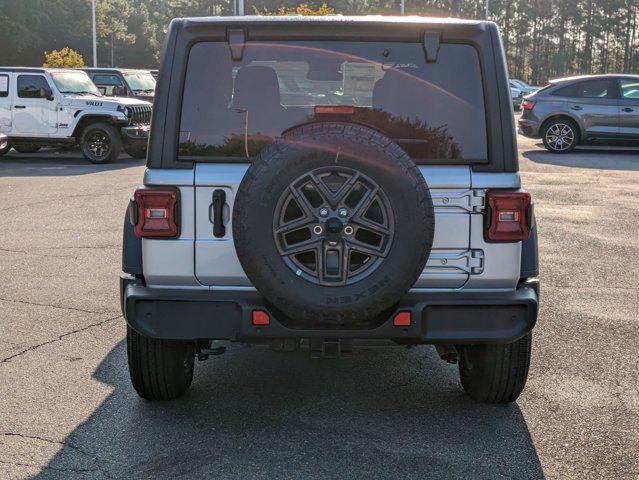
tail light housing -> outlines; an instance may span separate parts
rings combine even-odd
[[[147,187],[136,190],[131,201],[130,210],[131,223],[134,225],[136,235],[143,238],[174,238],[178,237],[180,233],[178,213],[179,203],[179,191],[177,188],[165,187]]]
[[[521,191],[515,192],[507,192],[489,191],[487,195],[487,218],[486,237],[488,241],[497,242],[514,242],[526,240],[530,234],[532,218],[532,208],[531,197],[529,193]]]
[[[533,110],[534,107],[536,102],[531,100],[524,100],[522,103],[522,109],[525,110]]]

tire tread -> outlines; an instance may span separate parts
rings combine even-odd
[[[529,370],[531,355],[531,343],[532,335],[530,333],[514,342],[507,344],[473,345],[459,347],[461,355],[459,366],[460,378],[463,387],[470,397],[477,401],[487,403],[509,403],[515,401],[521,393],[525,385]]]
[[[140,396],[148,400],[167,400],[181,397],[188,389],[192,381],[195,351],[193,344],[186,342],[153,339],[146,337],[127,326],[127,349],[130,378],[135,389]]]

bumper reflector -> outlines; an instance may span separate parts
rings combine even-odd
[[[394,326],[410,326],[411,324],[411,313],[407,311],[403,311],[397,313],[394,318],[393,321]]]
[[[270,323],[270,319],[268,315],[265,311],[259,310],[254,310],[252,313],[252,324],[255,325],[269,325]]]

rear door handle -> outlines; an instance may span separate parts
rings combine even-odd
[[[582,110],[582,107],[577,105],[575,105],[570,108],[573,110]]]
[[[224,190],[220,189],[216,189],[213,193],[213,233],[216,238],[224,237],[226,233],[226,229],[224,223],[224,206],[226,202],[226,195]]]
[[[17,109],[24,109],[27,107],[23,105],[15,105],[14,108]]]
[[[629,107],[625,107],[627,108],[623,108],[622,111],[626,112],[630,112],[634,111],[634,109]]]

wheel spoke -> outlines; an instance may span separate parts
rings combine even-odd
[[[346,240],[345,241],[349,248],[353,251],[380,258],[385,258],[386,254],[384,246],[384,241],[380,242],[380,246],[376,247],[372,245],[364,243],[353,238]]]
[[[321,270],[319,270],[320,276],[320,283],[334,285],[341,285],[346,282],[348,274],[348,267],[347,248],[345,248],[344,242],[339,241],[334,246],[324,242],[321,248]],[[337,266],[334,265],[337,261]]]
[[[335,201],[335,207],[343,203],[344,201],[356,186],[360,176],[359,174],[355,174],[346,181],[338,190],[334,195]]]
[[[306,226],[310,226],[311,224],[316,223],[316,219],[314,217],[304,216],[303,218],[289,222],[275,229],[275,234],[281,234],[290,232],[301,228]]]
[[[316,190],[322,199],[325,205],[335,208],[335,197],[333,193],[329,190],[321,179],[314,174],[312,172],[310,175],[314,186],[316,187]]]
[[[295,199],[300,207],[304,212],[306,216],[316,218],[315,209],[306,196],[301,190],[304,185],[300,188],[291,185],[290,189]]]
[[[315,237],[308,240],[292,245],[293,246],[282,245],[282,256],[289,256],[308,251],[312,250],[316,248],[322,244],[322,239]]]

